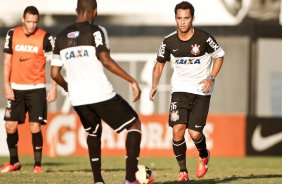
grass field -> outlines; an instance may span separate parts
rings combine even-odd
[[[209,171],[203,179],[196,179],[195,174],[195,169],[197,161],[197,158],[188,158],[187,162],[190,174],[190,184],[216,184],[220,183],[243,184],[282,184],[282,157],[254,157],[236,158],[212,157],[209,166]],[[93,183],[92,172],[91,172],[87,157],[77,157],[43,158],[43,166],[46,173],[39,174],[35,174],[32,172],[33,166],[33,157],[20,157],[22,167],[20,171],[4,174],[0,174],[0,183],[2,184],[6,183],[17,184],[23,183],[50,184],[89,184]],[[153,170],[155,177],[155,184],[176,184],[175,178],[177,177],[178,169],[174,158],[162,157],[145,157],[140,159],[140,163],[148,166]],[[125,171],[125,163],[123,157],[102,157],[102,173],[107,184],[122,184]],[[7,161],[8,157],[0,157],[0,162],[1,164]]]

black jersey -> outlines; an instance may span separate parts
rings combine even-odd
[[[204,79],[205,79],[209,76],[212,69],[212,58],[215,58],[224,56],[224,51],[218,44],[212,35],[199,29],[194,28],[194,34],[189,40],[185,41],[180,40],[176,31],[166,36],[161,45],[158,53],[157,60],[158,62],[162,62],[171,61],[173,66],[174,70],[172,78],[172,92],[186,92],[203,95],[210,95],[210,93],[205,93],[201,92],[202,86],[198,84]]]
[[[65,29],[56,37],[53,57],[51,65],[56,66],[64,66],[66,70],[69,94],[70,100],[73,106],[89,104],[95,103],[107,100],[115,96],[115,93],[112,86],[108,80],[104,72],[102,63],[99,61],[98,54],[103,51],[109,52],[107,34],[105,28],[85,22],[79,22],[71,25]]]

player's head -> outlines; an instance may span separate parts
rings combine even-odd
[[[28,35],[33,34],[35,31],[37,27],[39,20],[39,12],[37,8],[33,6],[29,6],[25,8],[23,15],[22,21],[24,29],[24,33]]]
[[[183,1],[179,3],[175,6],[174,13],[175,11],[175,16],[177,15],[177,11],[180,9],[185,10],[190,10],[190,14],[193,18],[194,16],[194,14],[195,10],[192,4],[186,1]]]
[[[194,19],[194,8],[192,4],[186,1],[183,1],[175,6],[175,20],[177,25],[178,31],[182,33],[186,33],[192,28],[192,24]]]
[[[96,0],[78,0],[77,2],[77,6],[76,11],[79,19],[87,21],[95,22],[94,21],[97,15],[97,4]]]

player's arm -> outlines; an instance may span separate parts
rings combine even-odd
[[[12,54],[4,53],[4,59],[3,76],[3,81],[4,85],[5,95],[8,100],[10,100],[14,101],[15,99],[14,93],[13,90],[10,85],[11,66]]]
[[[59,85],[67,92],[68,92],[68,85],[64,78],[63,77],[61,73],[61,68],[63,67],[57,66],[51,66],[51,76],[54,81]]]
[[[130,83],[132,88],[133,94],[133,102],[134,102],[140,99],[141,93],[141,91],[137,82],[137,81],[124,70],[112,59],[108,51],[101,51],[98,56],[100,60],[103,65],[103,66],[116,75],[124,79]]]
[[[150,93],[150,97],[149,95],[151,101],[155,101],[155,95],[157,91],[158,85],[158,83],[162,74],[163,69],[165,65],[165,62],[160,62],[156,61],[156,62],[153,69],[152,76],[152,85]]]
[[[3,74],[3,81],[5,93],[6,98],[9,100],[15,100],[15,98],[13,90],[11,87],[10,80],[11,71],[12,57],[13,52],[12,47],[12,41],[13,33],[13,29],[10,29],[7,33],[6,35],[6,39],[3,51],[4,55],[4,59]]]
[[[46,58],[46,62],[49,63],[51,61],[53,53],[54,45],[55,44],[54,37],[48,33],[45,34],[43,44],[44,53]],[[48,103],[55,101],[57,97],[57,83],[53,80],[52,79],[51,86],[51,87],[47,94],[46,99]]]

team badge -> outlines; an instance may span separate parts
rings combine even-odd
[[[11,116],[11,109],[10,108],[6,108],[5,114],[5,118],[10,118]]]
[[[78,31],[73,31],[75,32],[71,32],[67,34],[68,39],[69,38],[73,38],[73,39],[78,37],[80,34],[80,32]]]
[[[171,110],[170,116],[170,120],[175,122],[175,121],[179,120],[179,115],[177,110],[173,110],[172,112]]]
[[[200,52],[200,48],[199,50],[200,46],[201,45],[194,44],[196,45],[191,45],[192,48],[191,53],[194,55],[198,55]]]

